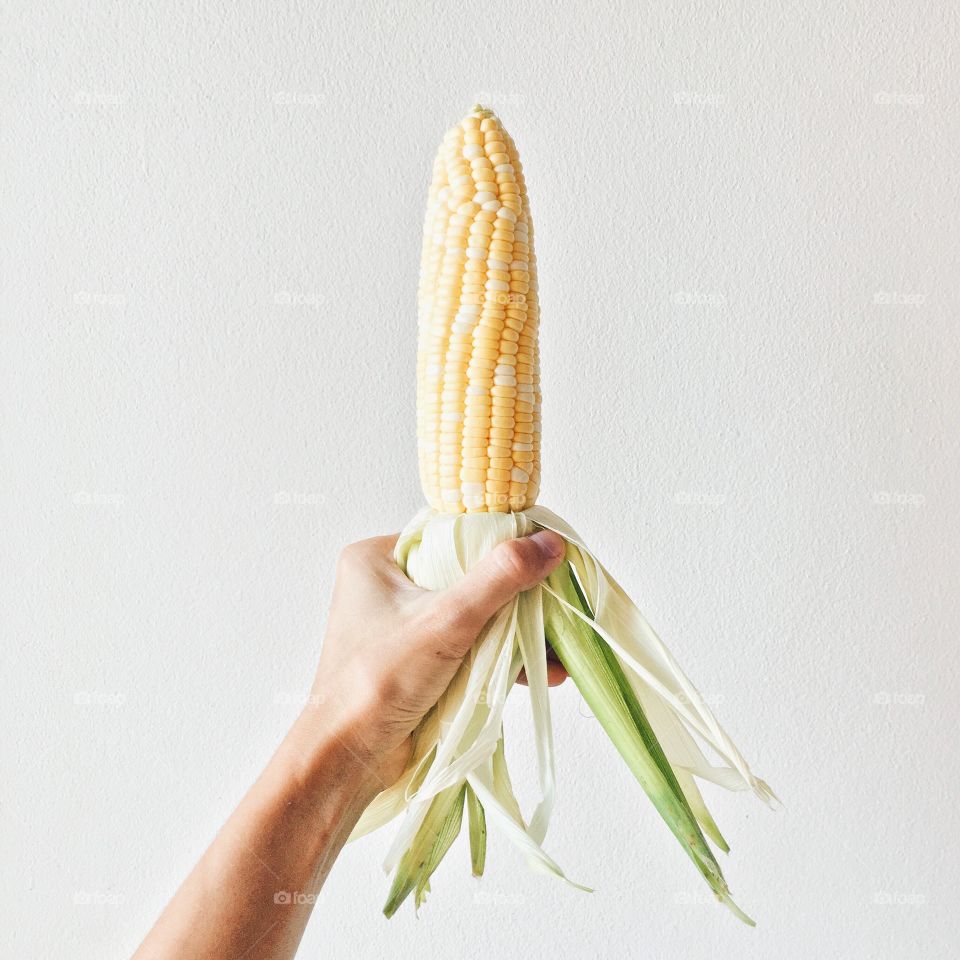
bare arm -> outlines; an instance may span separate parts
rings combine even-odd
[[[410,736],[420,719],[439,698],[485,622],[517,593],[535,584],[557,565],[564,549],[560,538],[546,532],[502,545],[454,587],[436,594],[418,589],[391,560],[395,538],[378,538],[349,546],[340,559],[326,636],[310,700],[265,769],[161,915],[136,954],[135,960],[226,958],[233,960],[276,960],[294,957],[316,897],[350,832],[371,799],[400,775],[411,748]],[[550,682],[560,682],[565,676],[559,664],[550,663]]]

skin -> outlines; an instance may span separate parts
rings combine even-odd
[[[230,958],[234,960],[278,960],[295,954],[317,895],[342,847],[367,804],[401,775],[412,747],[411,734],[426,712],[436,703],[488,619],[518,593],[535,585],[560,563],[564,548],[562,538],[543,530],[531,536],[502,543],[451,589],[433,592],[422,590],[409,581],[392,559],[396,536],[370,539],[345,548],[339,560],[325,639],[309,701],[262,773],[172,899],[136,953],[135,960]],[[567,676],[558,662],[548,661],[548,681],[554,686]]]

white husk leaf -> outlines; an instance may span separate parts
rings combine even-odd
[[[594,617],[592,621],[560,598],[555,598],[574,614],[588,621],[616,653],[628,676],[643,681],[635,687],[645,711],[656,698],[680,721],[703,738],[719,756],[728,761],[729,767],[717,769],[711,766],[690,737],[682,741],[677,734],[670,736],[665,712],[654,709],[671,744],[660,741],[670,762],[684,767],[693,762],[693,773],[732,789],[751,789],[767,803],[775,796],[766,784],[752,774],[743,756],[720,725],[704,700],[640,612],[619,585],[590,551],[571,526],[544,507],[536,506],[525,512],[538,525],[555,531],[580,550],[587,562],[578,572]],[[655,727],[659,739],[660,728]]]
[[[568,524],[544,507],[536,506],[522,513],[441,514],[425,507],[402,531],[396,547],[396,561],[416,584],[433,591],[451,586],[500,542],[529,534],[539,527],[554,530],[576,549],[569,552],[593,618],[572,607],[545,584],[521,594],[488,623],[440,701],[421,726],[413,758],[400,781],[374,799],[352,833],[351,840],[372,831],[406,810],[405,818],[383,865],[392,871],[418,830],[434,795],[466,780],[480,799],[487,816],[518,847],[531,867],[566,879],[560,867],[542,849],[555,799],[554,746],[547,684],[542,602],[545,590],[572,613],[589,623],[616,654],[698,818],[709,817],[692,776],[700,777],[730,789],[751,789],[767,802],[774,796],[767,785],[751,773],[746,761],[640,612]],[[529,684],[536,750],[540,799],[527,825],[522,817],[506,773],[501,741],[504,704],[522,665]],[[716,768],[707,759],[692,734],[699,735],[727,764]]]
[[[555,801],[555,773],[553,737],[547,678],[547,663],[542,604],[542,588],[538,585],[532,589],[520,604],[518,640],[529,690],[537,754],[538,777],[541,799],[531,818],[527,833],[538,843],[543,843]]]

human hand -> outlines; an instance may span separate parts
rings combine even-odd
[[[393,782],[402,772],[411,750],[411,732],[444,691],[486,622],[518,593],[537,584],[559,564],[564,552],[563,539],[548,530],[502,543],[452,587],[441,591],[425,591],[409,580],[392,558],[396,536],[374,538],[350,545],[340,555],[324,643],[309,704],[298,722],[304,728],[335,732],[349,751],[371,771],[379,789]],[[548,682],[553,686],[565,680],[566,672],[557,660],[548,659]]]

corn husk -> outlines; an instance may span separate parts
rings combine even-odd
[[[567,523],[542,506],[517,513],[443,514],[426,508],[401,532],[395,559],[416,584],[433,591],[451,586],[501,542],[547,528],[566,540],[566,559],[546,581],[512,600],[485,627],[440,701],[418,728],[411,762],[397,783],[377,796],[357,825],[352,837],[362,836],[401,814],[403,819],[383,866],[395,875],[386,911],[389,916],[412,891],[418,908],[429,890],[429,880],[460,828],[466,804],[474,875],[484,872],[487,825],[504,832],[532,867],[581,889],[590,889],[570,880],[544,847],[556,795],[553,733],[547,683],[546,642],[551,644],[593,713],[680,844],[717,897],[743,921],[753,923],[732,901],[728,887],[707,839],[725,851],[729,849],[704,802],[696,780],[706,780],[732,790],[751,790],[767,804],[775,795],[754,773],[698,692],[631,600]],[[528,679],[540,798],[528,817],[523,816],[511,786],[503,744],[503,707],[522,667]],[[720,764],[711,763],[704,750],[713,751]]]

